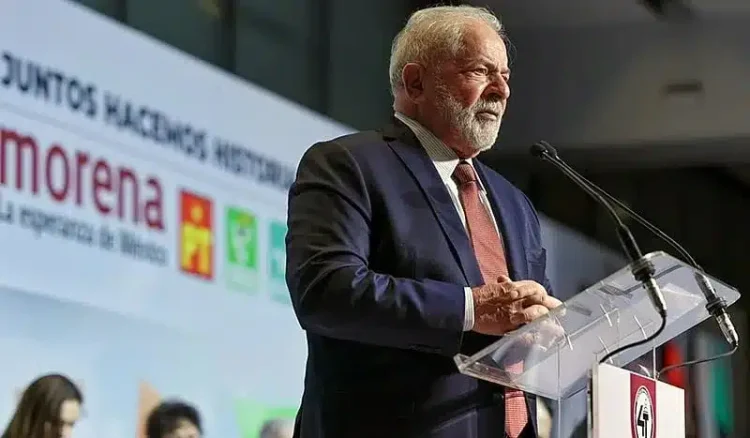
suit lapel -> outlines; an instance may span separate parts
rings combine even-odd
[[[504,242],[506,258],[510,275],[513,280],[526,279],[528,271],[525,258],[523,245],[520,239],[524,232],[524,225],[519,215],[516,208],[509,202],[517,197],[511,191],[511,186],[507,184],[495,186],[489,183],[486,176],[487,168],[475,158],[474,162],[476,171],[484,186]]]
[[[433,163],[410,129],[398,121],[384,130],[384,137],[389,146],[405,165],[416,181],[423,195],[426,199],[451,247],[454,257],[460,265],[468,286],[483,285],[483,279],[472,247],[465,228],[450,196]]]

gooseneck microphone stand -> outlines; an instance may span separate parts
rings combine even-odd
[[[609,203],[615,205],[649,231],[675,249],[684,260],[696,269],[695,278],[707,301],[706,308],[710,315],[714,318],[731,349],[730,351],[706,358],[689,361],[667,367],[659,371],[656,377],[670,370],[683,367],[711,361],[731,355],[737,351],[739,342],[739,337],[728,313],[726,302],[717,295],[711,283],[706,276],[703,269],[686,249],[675,240],[622,202],[578,173],[559,157],[555,148],[545,141],[541,141],[531,147],[531,154],[552,164],[587,192],[592,191]],[[608,209],[610,215],[615,211]],[[658,331],[652,338],[658,337]],[[622,235],[618,231],[618,236]],[[628,254],[632,261],[632,256]],[[633,345],[624,347],[629,348]],[[649,291],[653,296],[653,292]]]
[[[594,199],[598,203],[605,208],[611,218],[615,222],[617,236],[622,247],[631,264],[631,271],[635,279],[640,282],[649,295],[661,318],[661,323],[658,329],[652,334],[644,339],[620,347],[608,353],[599,362],[604,363],[623,351],[651,342],[659,336],[665,328],[667,320],[667,312],[666,303],[659,287],[654,278],[655,269],[651,261],[645,258],[632,233],[619,216],[609,201],[602,196],[599,192],[591,187],[577,172],[561,164],[556,152],[547,142],[538,142],[531,147],[531,154],[553,165]]]

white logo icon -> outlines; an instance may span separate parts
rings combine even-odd
[[[636,438],[654,438],[654,411],[651,395],[645,386],[641,386],[637,390],[633,405],[633,430],[634,428]]]
[[[230,230],[229,230],[231,245],[238,262],[242,265],[246,265],[249,257],[248,248],[253,241],[254,236],[253,236],[251,227],[247,225],[241,224],[236,221],[230,224]]]

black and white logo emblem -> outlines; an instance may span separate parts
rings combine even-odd
[[[633,429],[636,438],[654,438],[655,433],[654,426],[654,408],[651,394],[645,386],[640,386],[637,391],[633,403]]]

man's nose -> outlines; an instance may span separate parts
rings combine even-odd
[[[507,79],[500,74],[494,76],[492,81],[485,91],[485,98],[489,100],[507,100],[510,96],[510,88]]]

